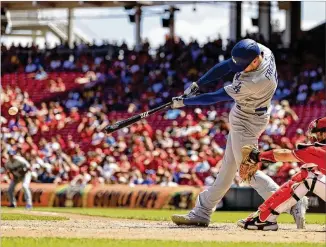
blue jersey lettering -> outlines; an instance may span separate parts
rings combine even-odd
[[[240,91],[242,82],[240,81],[239,80],[238,84],[233,87],[233,90],[236,92],[234,93],[239,93]]]

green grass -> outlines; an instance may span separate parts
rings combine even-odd
[[[15,213],[1,213],[1,220],[36,220],[51,221],[68,220],[69,220],[69,218],[60,216],[49,216],[31,215]]]
[[[1,240],[1,246],[4,247],[71,247],[79,246],[78,247],[123,247],[194,247],[262,247],[260,246],[269,247],[321,247],[325,245],[322,243],[276,243],[260,242],[254,243],[250,242],[238,242],[240,243],[232,242],[190,242],[170,241],[148,240],[123,240],[101,239],[87,239],[65,238],[23,238],[17,237],[13,238],[3,237]]]
[[[36,208],[33,210],[40,211],[53,212],[70,213],[86,215],[95,216],[100,216],[113,218],[134,219],[150,220],[161,221],[170,221],[171,214],[180,214],[189,212],[184,210],[161,210],[139,209],[132,209],[110,208]],[[249,215],[250,212],[236,212],[222,211],[218,211],[213,214],[212,218],[212,222],[227,223],[233,223],[240,219],[245,218]],[[326,224],[326,214],[309,213],[306,217],[307,224]],[[282,214],[277,221],[280,223],[294,223],[292,216],[287,214]],[[14,212],[15,209],[2,209],[2,211],[7,212]]]

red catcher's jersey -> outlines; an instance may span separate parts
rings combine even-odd
[[[312,163],[316,164],[321,172],[326,175],[326,144],[314,143],[313,145],[309,145],[305,146],[293,151],[294,156],[303,163]]]

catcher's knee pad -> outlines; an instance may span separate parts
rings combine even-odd
[[[284,184],[269,198],[259,207],[261,221],[266,221],[270,215],[278,215],[283,212],[290,208],[294,205],[303,197],[310,191],[318,196],[325,201],[325,190],[326,176],[315,170],[308,167],[303,166],[300,172],[294,175],[289,181]]]

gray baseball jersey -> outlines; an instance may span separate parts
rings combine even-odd
[[[263,60],[257,69],[251,72],[242,72],[238,73],[234,76],[233,83],[225,87],[226,92],[235,100],[235,104],[232,109],[229,115],[230,126],[231,126],[221,167],[213,185],[199,194],[195,208],[191,211],[196,215],[209,219],[217,203],[221,200],[232,184],[233,180],[242,160],[241,149],[244,145],[251,144],[258,145],[258,139],[265,129],[269,121],[268,109],[277,86],[277,75],[275,61],[273,54],[267,47],[259,44],[260,49],[263,54]],[[278,185],[269,177],[259,170],[250,182],[251,186],[265,199],[278,189]]]
[[[25,175],[30,167],[30,165],[28,161],[24,158],[20,156],[14,156],[12,161],[8,160],[6,164],[5,165],[6,169],[7,169],[14,175],[15,179],[23,179]]]
[[[259,110],[270,106],[271,100],[273,96],[277,86],[277,74],[275,60],[271,50],[264,46],[258,43],[260,49],[263,54],[263,60],[257,69],[251,72],[244,73],[242,72],[238,73],[234,76],[233,83],[225,87],[226,92],[234,99],[238,107],[245,112],[251,113],[260,112]]]

